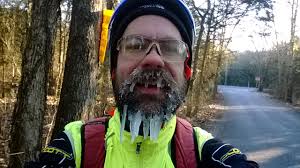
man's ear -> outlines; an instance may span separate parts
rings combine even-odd
[[[186,80],[190,80],[190,79],[192,75],[192,70],[188,64],[188,62],[190,58],[190,54],[191,53],[187,52],[187,57],[184,63],[184,71]]]
[[[186,65],[185,66],[185,76],[186,80],[190,80],[190,79],[192,75],[192,71],[190,67]]]

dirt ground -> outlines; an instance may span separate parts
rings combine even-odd
[[[223,107],[222,109],[224,100],[222,95],[221,94],[217,94],[216,99],[208,102],[200,108],[198,112],[191,118],[186,116],[182,113],[176,114],[179,116],[186,119],[187,120],[194,126],[200,127],[210,132],[213,128],[214,121],[222,116],[224,110]]]
[[[12,114],[14,106],[15,100],[11,99],[0,99],[0,124],[1,122],[0,129],[0,168],[6,168],[7,166],[9,149],[8,148],[9,135],[11,119]],[[218,95],[217,99],[208,103],[202,107],[198,113],[192,118],[187,118],[184,114],[180,113],[178,115],[186,119],[191,122],[193,126],[200,126],[201,128],[209,130],[209,125],[211,125],[211,121],[221,115],[222,110],[218,109],[218,104],[222,104],[223,100],[221,95]],[[44,129],[43,140],[45,143],[49,129],[51,126],[52,117],[55,111],[57,104],[58,103],[53,100],[49,100],[48,103],[48,110],[47,110],[44,122]]]

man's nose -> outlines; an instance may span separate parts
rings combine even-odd
[[[141,66],[144,68],[161,68],[165,66],[164,61],[162,57],[159,53],[159,50],[156,45],[153,45],[149,51],[147,52],[140,65]]]

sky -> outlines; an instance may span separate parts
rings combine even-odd
[[[229,46],[230,49],[236,51],[240,51],[240,52],[248,50],[254,51],[258,50],[259,51],[272,48],[276,42],[275,29],[272,23],[272,28],[268,28],[268,31],[271,32],[271,36],[264,38],[259,37],[258,32],[266,28],[261,24],[257,21],[253,17],[248,17],[244,19],[241,23],[236,29],[233,34],[232,42]],[[289,41],[290,37],[290,29],[291,25],[290,21],[291,15],[291,5],[287,3],[290,0],[276,0],[274,7],[275,22],[275,26],[278,36],[278,42],[285,41]],[[300,11],[298,11],[298,16],[296,24],[296,35],[300,37]],[[251,37],[248,36],[253,36]]]

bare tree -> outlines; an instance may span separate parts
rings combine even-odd
[[[100,24],[100,17],[99,15],[102,7],[101,0],[96,1],[86,0],[73,0],[72,16],[71,20],[69,40],[63,81],[59,105],[54,128],[52,138],[58,134],[68,122],[75,120],[81,119],[83,113],[87,115],[93,114],[93,108],[95,103],[96,89],[96,79],[98,71],[98,52]]]
[[[17,98],[17,102],[13,113],[11,134],[9,167],[15,167],[13,168],[23,167],[25,161],[34,160],[36,159],[37,154],[41,147],[41,137],[43,122],[44,112],[46,108],[46,98],[49,62],[51,59],[52,55],[57,16],[57,10],[60,4],[60,0],[33,0],[32,3],[31,24],[27,36],[27,41],[25,51],[23,55],[22,66],[22,75]]]
[[[46,146],[50,142],[53,129],[58,106],[56,104],[59,100],[60,93],[63,79],[64,66],[65,62],[67,48],[67,44],[69,33],[69,29],[71,13],[71,1],[64,1],[61,5],[60,11],[61,9],[60,15],[58,21],[58,25],[57,38],[55,48],[53,68],[53,72],[55,69],[55,84],[54,89],[55,93],[53,98],[52,96],[52,103],[54,103],[50,106],[48,106],[47,114],[45,114],[45,124],[49,123],[48,127],[44,128],[47,133],[46,138],[44,145]],[[51,103],[49,100],[51,100],[50,98],[47,103]],[[49,87],[48,85],[48,89],[49,91]]]
[[[299,0],[293,0],[288,2],[291,4],[291,20],[290,39],[288,52],[286,55],[287,59],[283,62],[286,63],[282,66],[286,66],[283,70],[283,82],[282,86],[284,91],[284,100],[290,102],[294,101],[293,100],[294,82],[295,76],[294,78],[295,72],[295,54],[294,50],[295,44],[296,35],[295,37],[297,18],[298,8],[299,4]]]

